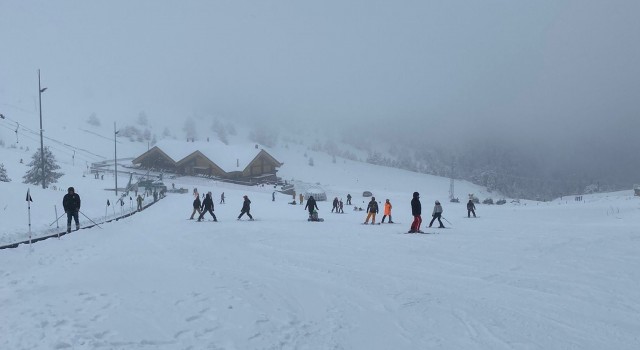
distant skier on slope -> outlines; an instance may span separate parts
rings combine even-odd
[[[250,219],[248,220],[252,221],[254,220],[251,214],[250,213],[250,206],[251,202],[248,197],[249,196],[245,195],[243,196],[244,200],[240,215],[238,216],[237,220],[240,220],[242,216],[246,213],[247,215]]]
[[[225,195],[223,191],[221,194],[220,201],[219,205],[220,204],[224,204],[225,202]]]
[[[196,195],[192,205],[193,205],[193,211],[189,220],[193,220],[195,214],[197,211],[199,216],[202,213],[200,208],[201,206],[201,202],[198,194],[196,192]]]
[[[389,217],[389,223],[395,223],[392,221],[391,212],[392,206],[389,199],[386,199],[384,206],[384,213],[381,223],[384,223],[387,216]]]
[[[211,192],[208,192],[203,202],[202,201],[201,213],[197,221],[200,222],[204,217],[204,216],[207,212],[211,214],[213,218],[214,221],[217,222],[217,219],[213,211],[214,207],[214,204],[213,204]]]
[[[471,199],[470,199],[467,204],[468,216],[469,218],[472,213],[475,219],[476,216],[475,209],[475,205]]]
[[[443,211],[442,207],[439,201],[437,200],[436,199],[432,217],[433,217],[428,227],[432,227],[433,222],[437,219],[440,225],[439,228],[445,228],[445,227],[440,219]]]
[[[351,201],[352,197],[350,194],[347,194],[347,198],[346,196],[347,199],[346,204],[348,205],[352,205]]]
[[[411,225],[410,229],[408,233],[424,233],[420,230],[420,226],[422,222],[421,215],[421,203],[419,199],[419,193],[414,191],[413,196],[411,201],[412,215],[415,217]]]
[[[319,209],[313,196],[309,196],[309,197],[306,204],[304,209],[309,211],[309,216],[311,217],[314,211],[315,210],[319,210]]]
[[[334,211],[334,209],[337,214],[339,209],[338,207],[339,201],[337,197],[335,197],[332,204],[333,204],[331,212],[333,213]]]
[[[370,202],[368,203],[367,210],[367,216],[365,221],[364,224],[368,224],[370,217],[372,220],[372,224],[375,224],[375,219],[376,215],[379,211],[378,204],[375,200],[375,197],[372,197]]]

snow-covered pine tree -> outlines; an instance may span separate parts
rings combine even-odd
[[[11,182],[11,180],[8,176],[6,170],[4,166],[4,164],[0,163],[0,182]]]
[[[60,169],[53,154],[48,147],[44,147],[44,170],[45,188],[50,184],[55,183],[64,174],[62,173],[54,171]],[[43,179],[42,171],[41,152],[39,148],[32,156],[32,161],[27,165],[31,167],[23,177],[24,183],[38,185],[42,183],[42,177]]]

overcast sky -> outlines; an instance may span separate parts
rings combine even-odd
[[[374,128],[395,124],[392,130],[417,131],[441,141],[444,135],[464,138],[479,135],[498,137],[529,147],[536,147],[572,159],[583,157],[593,162],[593,149],[606,158],[632,147],[638,153],[640,124],[640,1],[635,0],[435,1],[20,1],[0,0],[0,114],[35,112],[37,71],[40,67],[47,90],[47,115],[59,117],[70,116],[82,121],[94,111],[102,120],[132,118],[144,109],[150,117],[181,122],[194,113],[265,120],[295,120],[329,124],[346,121]]]

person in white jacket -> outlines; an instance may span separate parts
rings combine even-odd
[[[441,220],[441,216],[443,211],[443,209],[439,201],[436,200],[432,216],[433,217],[428,227],[432,227],[433,222],[437,219],[440,225],[439,228],[445,228]]]

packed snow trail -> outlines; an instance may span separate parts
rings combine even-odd
[[[229,204],[214,206],[219,222],[189,222],[191,195],[172,195],[130,219],[105,225],[103,230],[92,230],[39,243],[31,254],[26,246],[0,253],[0,299],[3,316],[0,320],[0,347],[4,349],[99,348],[147,349],[427,349],[538,349],[561,348],[600,349],[634,349],[640,346],[640,301],[637,283],[640,277],[640,231],[626,225],[597,226],[602,219],[582,208],[574,213],[570,206],[564,209],[583,225],[567,226],[566,218],[560,219],[558,205],[531,208],[483,207],[483,219],[454,221],[455,228],[436,235],[399,235],[408,225],[362,225],[363,213],[330,214],[330,204],[319,203],[324,223],[309,223],[302,207],[272,201],[269,193],[250,194],[255,222],[237,220],[242,192],[228,191]],[[408,222],[408,204],[397,199],[395,218]],[[638,220],[638,212],[631,212],[626,219]],[[464,211],[449,204],[445,209]]]

